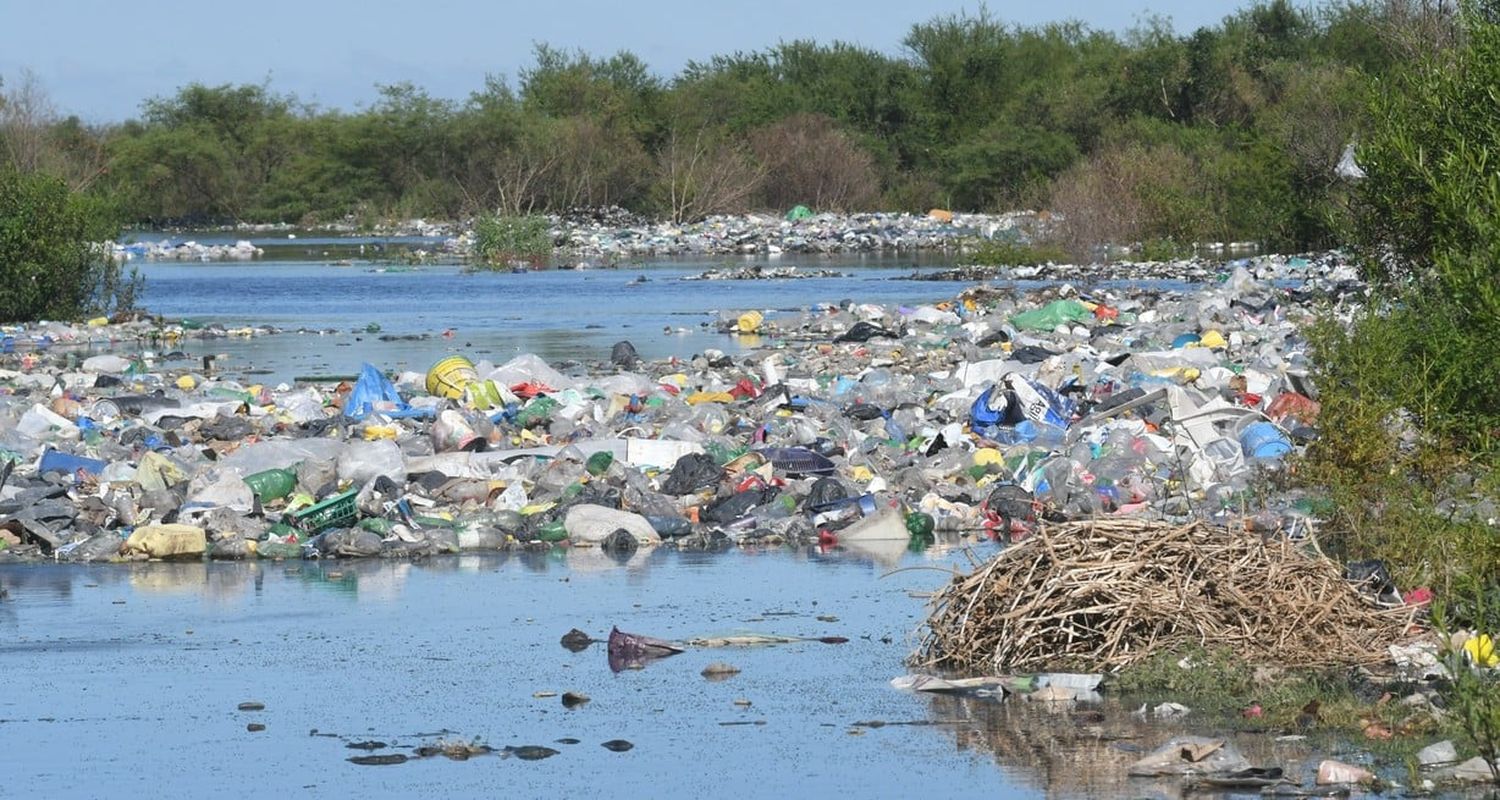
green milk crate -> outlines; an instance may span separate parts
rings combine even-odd
[[[317,504],[290,514],[290,524],[311,534],[316,534],[330,528],[352,526],[356,520],[358,515],[356,500],[358,489],[352,489],[341,494],[332,496]]]

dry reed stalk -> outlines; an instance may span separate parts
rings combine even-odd
[[[1347,583],[1339,564],[1283,539],[1265,540],[1256,535],[1195,522],[1182,525],[1146,520],[1090,520],[1049,527],[954,579],[935,596],[914,665],[973,673],[998,673],[1060,669],[1099,671],[1128,666],[1156,653],[1192,645],[1227,648],[1248,663],[1294,668],[1321,668],[1376,663],[1386,658],[1386,646],[1402,636],[1412,621],[1411,610],[1378,608]]]

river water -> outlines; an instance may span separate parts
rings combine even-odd
[[[761,344],[719,334],[712,328],[720,312],[752,310],[800,311],[821,302],[921,303],[952,298],[956,284],[908,281],[900,278],[933,268],[934,258],[880,256],[794,259],[665,259],[611,269],[465,273],[457,264],[404,265],[397,262],[304,260],[278,247],[276,256],[251,262],[190,264],[150,263],[140,266],[147,283],[143,306],[170,319],[187,318],[232,326],[255,324],[313,331],[247,341],[233,339],[183,343],[182,350],[195,357],[210,353],[227,355],[223,368],[258,372],[273,381],[318,374],[357,372],[363,360],[391,369],[423,371],[444,354],[458,352],[499,363],[529,351],[549,360],[606,361],[613,343],[629,339],[644,358],[686,357],[712,347],[731,352]],[[847,277],[786,280],[683,281],[709,269],[742,268],[752,264],[797,265],[802,271],[835,270]]]
[[[650,552],[620,563],[595,551],[556,552],[435,558],[422,563],[360,562],[4,566],[0,575],[12,598],[0,605],[0,658],[9,677],[0,707],[4,795],[35,797],[280,793],[350,796],[495,795],[572,797],[597,792],[659,797],[718,788],[738,797],[828,796],[852,791],[864,796],[1024,797],[1036,790],[997,767],[991,756],[958,747],[926,699],[892,689],[924,603],[912,594],[940,586],[945,575],[925,568],[881,577],[893,567],[950,564],[950,553],[882,555],[793,551],[705,553]],[[638,670],[611,673],[602,644],[572,654],[558,640],[573,626],[600,638],[613,627],[675,639],[740,632],[848,637],[848,644],[799,643],[773,647],[696,649]],[[348,757],[412,753],[417,745],[477,739],[493,747],[542,745],[560,752],[541,762],[490,754],[459,763],[438,756],[390,766],[357,766]],[[743,672],[719,683],[699,676],[712,661],[732,663]],[[572,710],[540,692],[581,692],[592,700]],[[635,748],[619,754],[600,745],[617,738]],[[388,746],[366,751],[347,746],[372,740]],[[237,711],[247,700],[265,704],[264,711]]]

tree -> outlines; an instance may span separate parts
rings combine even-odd
[[[837,128],[831,118],[818,114],[800,114],[753,132],[750,137],[751,149],[766,171],[764,200],[771,208],[788,208],[797,204],[805,204],[820,210],[852,211],[869,209],[879,196],[879,184],[873,158],[845,133]]]
[[[673,221],[679,223],[698,220],[715,213],[732,213],[746,210],[749,202],[759,190],[767,173],[744,148],[705,124],[692,127],[674,123],[668,130],[666,143],[657,157],[657,202],[662,211]]]
[[[140,283],[133,277],[123,278],[120,266],[96,243],[112,237],[115,232],[104,206],[94,199],[70,190],[61,179],[43,174],[22,175],[12,170],[0,170],[0,321],[11,322],[41,319],[75,319],[90,314],[129,309]]]
[[[107,161],[99,132],[86,128],[76,116],[61,119],[36,75],[28,70],[21,72],[19,84],[0,95],[0,169],[8,168],[22,174],[46,173],[62,178],[74,191],[87,189],[106,172]]]

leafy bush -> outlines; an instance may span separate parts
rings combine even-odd
[[[1326,432],[1310,449],[1308,463],[1298,466],[1300,480],[1327,491],[1338,513],[1323,526],[1322,545],[1346,559],[1378,558],[1387,562],[1399,586],[1430,586],[1442,596],[1466,578],[1500,579],[1500,539],[1487,522],[1454,512],[1498,498],[1494,472],[1483,459],[1465,451],[1433,421],[1442,417],[1447,393],[1438,362],[1406,359],[1411,341],[1427,336],[1423,321],[1406,311],[1392,312],[1369,309],[1357,316],[1348,327],[1326,318],[1308,331],[1321,405],[1319,428]]]
[[[140,283],[136,274],[122,275],[122,267],[95,243],[111,238],[116,233],[107,207],[97,199],[71,191],[61,179],[39,174],[27,175],[0,172],[0,321],[24,321],[44,318],[65,320],[131,308]]]
[[[1416,398],[1424,402],[1423,427],[1455,437],[1460,446],[1486,449],[1500,429],[1500,371],[1482,365],[1493,364],[1494,343],[1500,334],[1500,179],[1493,164],[1500,158],[1500,118],[1493,113],[1493,99],[1500,90],[1500,26],[1471,9],[1464,16],[1466,38],[1455,51],[1431,57],[1381,82],[1370,106],[1371,124],[1357,155],[1367,175],[1355,198],[1355,231],[1367,276],[1392,300],[1387,317],[1362,320],[1364,325],[1389,325],[1401,333],[1389,355],[1415,369],[1415,374],[1388,391],[1394,401],[1407,406]]]
[[[789,208],[800,203],[819,210],[868,211],[878,196],[879,184],[873,157],[825,115],[799,114],[752,132],[749,146],[767,170],[768,178],[762,187],[764,204],[772,208]]]
[[[534,215],[524,216],[487,215],[476,220],[474,231],[474,253],[478,259],[477,266],[495,268],[506,266],[514,262],[526,262],[533,266],[541,265],[551,255],[553,247],[549,222],[546,217]]]
[[[979,243],[965,259],[976,265],[987,266],[1028,266],[1049,263],[1065,263],[1070,259],[1067,251],[1055,245],[1042,243],[1025,243],[1003,240],[987,240]]]

